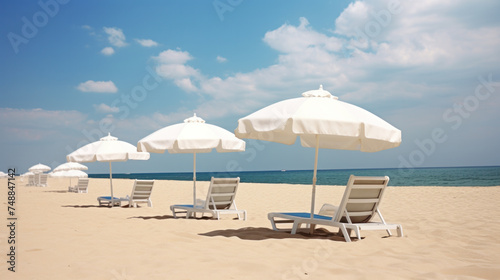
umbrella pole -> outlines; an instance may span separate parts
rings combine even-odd
[[[196,153],[193,153],[193,207],[196,207]]]
[[[317,176],[317,164],[318,160],[319,140],[319,135],[316,135],[316,139],[315,156],[315,160],[313,176],[312,199],[311,197],[311,218],[312,220],[314,216],[315,204],[316,186]],[[314,227],[311,223],[310,228],[310,234],[313,234],[314,230]]]
[[[114,196],[113,193],[112,178],[112,168],[111,161],[109,162],[110,176],[110,180],[111,196],[111,207],[115,206],[114,205],[114,201],[113,200]]]

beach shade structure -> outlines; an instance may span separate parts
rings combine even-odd
[[[42,174],[47,171],[49,171],[52,169],[48,166],[40,163],[33,166],[28,169],[30,172],[34,173],[34,185],[39,186],[41,179],[41,174]]]
[[[52,169],[48,166],[40,163],[33,166],[28,169],[30,172],[37,173],[42,173],[48,171],[49,171]]]
[[[8,177],[8,174],[4,173],[5,172],[0,171],[0,178]]]
[[[51,177],[72,178],[76,177],[77,178],[87,178],[88,176],[88,174],[80,170],[65,170],[61,171],[56,171],[49,173],[50,178]]]
[[[97,161],[104,162],[109,162],[110,178],[110,185],[112,205],[114,205],[113,200],[114,201],[112,179],[112,162],[123,162],[129,160],[148,160],[150,156],[148,152],[138,152],[135,146],[126,142],[118,140],[119,139],[108,134],[108,136],[102,138],[98,141],[90,143],[67,155],[67,162],[93,162]]]
[[[55,168],[54,169],[51,176],[56,177],[69,177],[70,179],[70,184],[71,186],[71,181],[73,177],[86,178],[88,177],[87,173],[86,173],[81,170],[88,170],[88,167],[84,165],[77,162],[67,162],[60,165]],[[80,172],[67,172],[69,171],[82,171]],[[58,173],[61,172],[63,173]]]
[[[245,142],[237,137],[232,133],[220,127],[206,123],[202,118],[198,117],[194,113],[194,116],[186,119],[181,123],[168,126],[158,130],[140,140],[137,145],[138,151],[145,151],[153,153],[163,153],[167,151],[170,153],[193,153],[193,205],[196,205],[196,153],[209,153],[214,149],[218,152],[240,152],[245,150]]]
[[[88,170],[88,167],[82,164],[75,162],[66,162],[54,168],[50,176],[55,177],[69,177],[70,179],[70,184],[71,186],[71,181],[73,177],[82,177],[86,178],[89,176],[84,172],[81,170]],[[66,172],[68,171],[82,171],[80,172]],[[61,173],[58,172],[63,172]],[[77,175],[75,176],[72,175]]]
[[[258,139],[291,145],[295,143],[297,137],[300,137],[301,146],[315,148],[315,159],[312,184],[311,218],[314,214],[318,152],[318,148],[349,150],[358,150],[364,152],[375,152],[400,146],[401,140],[401,131],[377,116],[357,106],[342,101],[321,87],[317,90],[312,90],[304,92],[301,97],[286,100],[275,103],[238,120],[238,126],[235,131],[235,135],[240,138]]]
[[[88,170],[88,167],[84,165],[77,162],[67,162],[60,165],[53,169],[53,172],[65,171],[72,170]]]

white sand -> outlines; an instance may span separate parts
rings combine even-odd
[[[500,213],[500,187],[388,187],[381,209],[387,222],[400,223],[404,226],[404,237],[387,237],[385,231],[364,231],[362,240],[346,243],[339,237],[333,235],[335,228],[321,228],[314,238],[304,233],[296,235],[272,231],[267,216],[267,212],[284,211],[309,211],[311,187],[306,185],[264,184],[241,183],[236,200],[238,208],[248,210],[248,221],[235,220],[233,216],[222,216],[222,220],[200,219],[173,219],[169,206],[176,203],[190,203],[192,199],[192,182],[174,181],[156,181],[152,196],[153,208],[116,208],[98,207],[96,196],[109,195],[109,179],[91,179],[88,194],[67,193],[68,179],[49,178],[49,188],[26,187],[17,179],[16,273],[8,271],[7,255],[9,230],[7,226],[7,179],[0,179],[0,254],[0,279],[497,279],[500,274],[500,225],[497,221]],[[327,202],[337,204],[344,190],[343,186],[318,186],[316,208]],[[131,193],[133,180],[114,179],[115,196],[124,196]],[[198,186],[207,186],[209,182],[199,182]]]

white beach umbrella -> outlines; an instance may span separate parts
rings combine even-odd
[[[135,146],[132,145],[108,134],[108,136],[102,138],[98,141],[88,144],[67,155],[67,160],[70,162],[92,162],[96,161],[109,162],[110,176],[110,183],[112,206],[113,204],[112,168],[111,162],[121,162],[129,160],[148,160],[150,156],[148,152],[138,152]]]
[[[71,178],[75,177],[82,178],[87,178],[88,176],[88,174],[80,170],[64,170],[62,171],[54,171],[50,173],[49,174],[50,177],[62,177]]]
[[[30,171],[24,173],[20,176],[23,177],[25,177],[30,175],[34,175],[34,173]]]
[[[34,173],[43,173],[43,172],[51,170],[52,169],[48,166],[40,163],[29,168],[28,170]]]
[[[314,212],[318,152],[319,148],[350,150],[359,150],[365,152],[374,152],[400,146],[401,140],[401,131],[375,115],[357,106],[341,101],[320,86],[318,90],[305,91],[300,98],[290,99],[275,103],[238,120],[238,126],[234,132],[237,137],[263,140],[292,145],[299,136],[303,147],[312,147],[316,149],[314,166],[311,208],[311,216]]]
[[[197,117],[195,113],[194,116],[184,120],[184,122],[165,127],[156,131],[140,140],[137,145],[138,151],[144,151],[156,153],[163,153],[167,151],[170,153],[193,153],[193,190],[194,206],[196,203],[196,153],[206,153],[211,152],[214,148],[218,152],[237,152],[245,150],[245,143],[243,140],[236,138],[234,134],[220,127],[205,123],[204,119]]]
[[[88,170],[88,167],[82,164],[75,162],[67,162],[58,166],[53,170],[52,174],[57,173],[63,171],[75,171]],[[70,173],[64,172],[66,173],[58,174],[55,176],[64,177],[69,177],[70,179],[70,186],[72,182],[72,177],[82,177],[80,176],[63,176],[66,174],[70,174],[68,175],[74,174],[78,174],[82,175],[82,173],[86,175],[83,176],[85,177],[89,176],[84,172],[79,173],[77,172]]]
[[[66,162],[54,168],[53,172],[65,171],[70,170],[88,170],[88,167],[84,165],[77,162]]]
[[[8,174],[4,173],[5,172],[0,171],[0,178],[8,177]]]

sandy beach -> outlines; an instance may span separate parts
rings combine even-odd
[[[153,207],[125,208],[98,207],[96,197],[110,193],[108,179],[91,179],[88,194],[67,193],[69,179],[49,178],[49,187],[27,187],[17,177],[16,182],[16,272],[8,272],[8,254],[7,179],[0,179],[1,222],[0,241],[0,279],[497,279],[500,272],[500,224],[496,222],[499,213],[500,187],[388,187],[381,209],[387,222],[400,223],[404,226],[404,237],[387,237],[386,231],[363,231],[363,239],[346,244],[341,237],[335,236],[336,228],[319,228],[315,236],[304,233],[295,235],[272,231],[266,213],[280,211],[309,211],[311,187],[307,185],[261,184],[240,183],[236,201],[238,208],[248,210],[247,221],[238,220],[232,215],[223,215],[221,220],[205,219],[174,219],[169,208],[171,204],[192,202],[192,181],[156,181],[152,195]],[[324,203],[338,204],[345,186],[319,186],[317,192],[317,210]],[[131,192],[134,180],[114,179],[115,196],[125,196]],[[201,189],[208,186],[209,182],[197,182]]]

